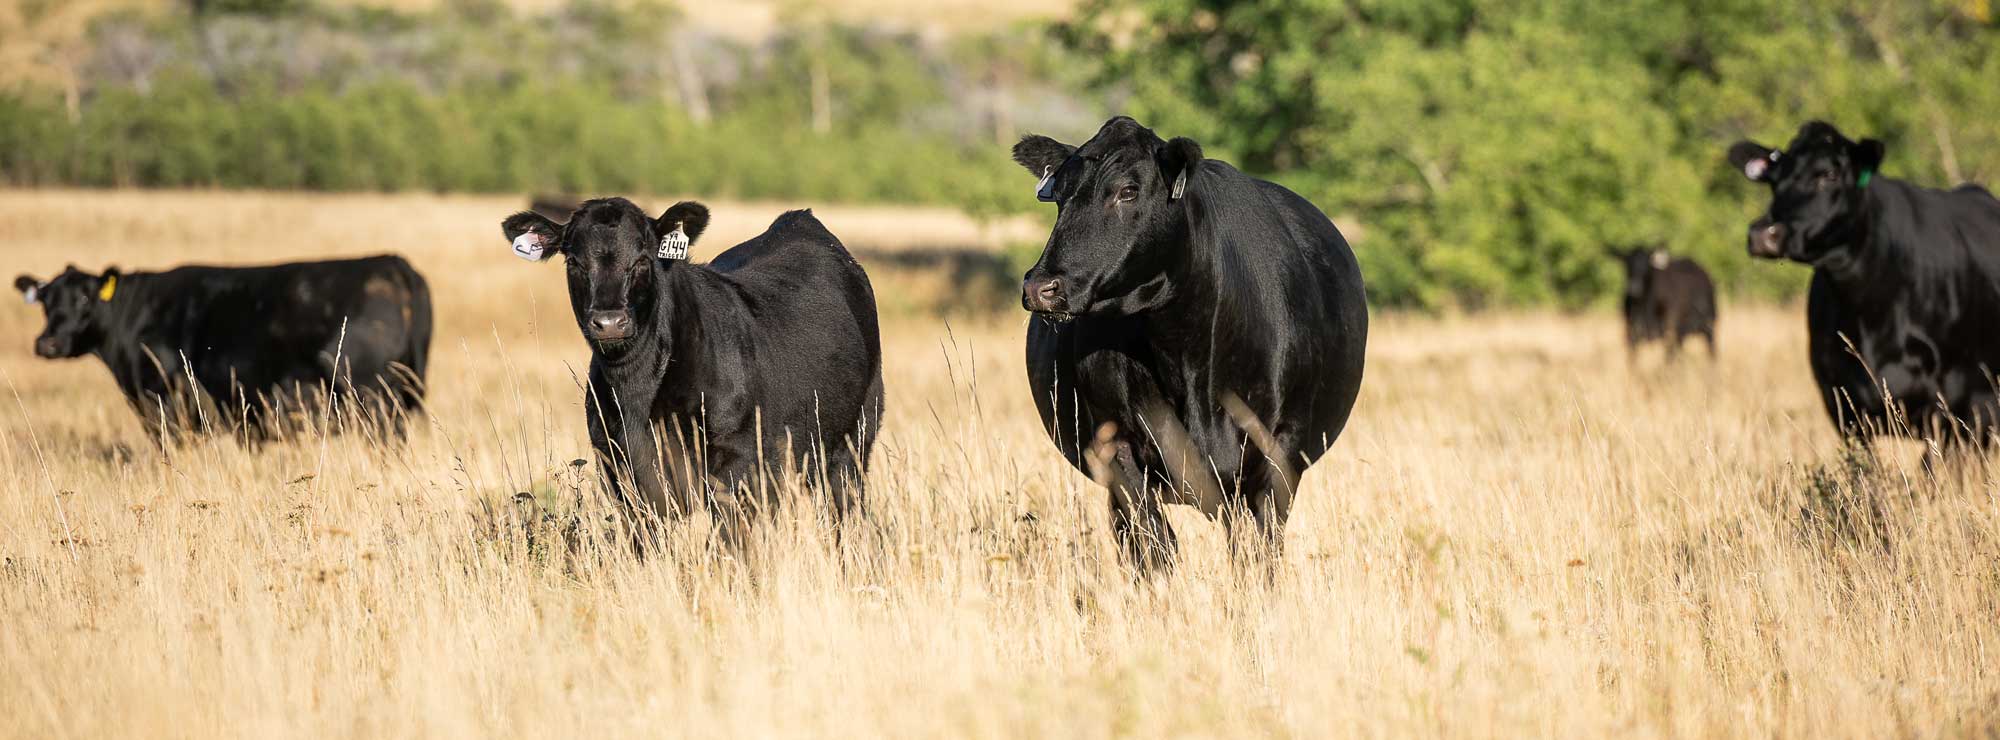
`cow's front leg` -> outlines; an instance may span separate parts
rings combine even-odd
[[[1117,437],[1108,430],[1100,430],[1098,438],[1088,453],[1094,478],[1109,489],[1111,525],[1125,560],[1142,573],[1171,569],[1177,550],[1177,538],[1165,514],[1163,500],[1137,463],[1129,440]]]

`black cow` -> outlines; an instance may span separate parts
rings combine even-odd
[[[1814,267],[1808,300],[1809,354],[1826,409],[1843,434],[1862,443],[1879,433],[1927,435],[1942,442],[1988,443],[2000,420],[1993,375],[2000,367],[2000,202],[1984,189],[1968,185],[1949,191],[1933,190],[1879,175],[1885,145],[1875,140],[1851,141],[1828,123],[1806,123],[1783,152],[1743,140],[1729,148],[1728,159],[1751,180],[1768,184],[1773,195],[1768,211],[1749,226],[1748,251],[1754,257],[1788,259]],[[1889,424],[1891,406],[1908,413],[1907,424]]]
[[[1040,259],[1025,276],[1022,305],[1036,315],[1028,330],[1026,356],[1031,387],[1045,428],[1066,459],[1111,489],[1112,524],[1126,555],[1141,568],[1170,563],[1176,540],[1162,512],[1164,503],[1191,503],[1209,515],[1248,508],[1270,548],[1280,547],[1299,473],[1326,451],[1345,426],[1361,384],[1368,318],[1361,276],[1354,255],[1338,230],[1318,208],[1283,187],[1247,176],[1225,162],[1204,158],[1198,144],[1184,137],[1166,141],[1128,117],[1117,117],[1079,148],[1032,134],[1013,147],[1014,160],[1042,179],[1037,196],[1057,204],[1056,224]]]
[[[1674,360],[1686,338],[1698,335],[1705,339],[1710,357],[1716,353],[1715,326],[1717,316],[1714,285],[1707,272],[1691,259],[1671,256],[1665,249],[1634,248],[1612,252],[1624,264],[1626,279],[1623,300],[1629,354],[1634,354],[1643,342],[1663,340],[1668,360]]]
[[[687,262],[687,248],[707,227],[709,211],[699,203],[679,202],[655,220],[624,198],[585,201],[564,225],[532,212],[516,213],[501,224],[518,255],[539,261],[562,252],[567,267],[569,296],[579,327],[592,350],[585,416],[609,488],[637,515],[676,515],[707,503],[733,541],[744,516],[770,500],[772,477],[795,473],[829,493],[833,517],[857,504],[883,401],[880,340],[873,292],[865,272],[840,243],[808,210],[781,214],[765,233],[722,253],[706,266]],[[629,472],[628,487],[618,486],[620,471]]]
[[[424,278],[399,256],[250,267],[187,266],[161,272],[87,274],[72,267],[45,283],[23,274],[14,283],[30,302],[43,305],[48,325],[34,345],[43,358],[100,357],[153,437],[165,443],[175,429],[205,430],[219,420],[249,441],[260,442],[296,428],[295,417],[356,401],[392,434],[401,435],[406,414],[421,410],[432,322],[430,293]]]

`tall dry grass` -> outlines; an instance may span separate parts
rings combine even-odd
[[[1720,362],[1628,369],[1612,317],[1523,314],[1447,320],[1378,316],[1363,397],[1346,437],[1307,475],[1276,577],[1233,565],[1216,526],[1179,511],[1184,561],[1170,576],[1136,583],[1116,562],[1105,527],[1105,495],[1065,465],[1037,430],[1020,366],[1023,318],[891,319],[884,329],[890,409],[874,464],[869,525],[835,546],[789,515],[759,530],[745,558],[728,557],[689,526],[657,558],[586,545],[571,553],[551,535],[589,497],[577,382],[586,354],[565,310],[559,269],[514,261],[493,225],[515,202],[477,198],[0,192],[0,234],[11,270],[251,261],[396,250],[408,254],[437,292],[430,418],[405,446],[383,450],[343,436],[248,451],[224,439],[155,452],[95,361],[43,362],[28,354],[39,311],[0,309],[0,735],[19,737],[174,736],[1223,736],[1989,736],[2000,731],[2000,520],[1994,465],[1975,459],[1932,479],[1914,465],[1844,458],[1810,388],[1798,309],[1726,307]],[[834,231],[865,245],[834,211],[821,213]],[[717,239],[739,217],[719,206]]]

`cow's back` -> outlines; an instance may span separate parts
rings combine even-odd
[[[732,285],[748,313],[750,336],[744,339],[755,348],[759,404],[768,418],[816,420],[826,434],[845,434],[863,421],[871,430],[882,399],[880,337],[874,292],[865,272],[838,239],[807,210],[783,213],[766,232],[717,256],[707,266]],[[865,362],[852,361],[858,354]]]
[[[212,395],[244,401],[270,400],[280,394],[339,381],[370,389],[392,388],[406,406],[421,397],[421,380],[426,369],[432,317],[428,283],[401,257],[381,256],[360,259],[244,267],[190,266],[162,273],[156,300],[176,306],[161,312],[176,317],[171,334],[158,339],[184,357],[193,374]]]

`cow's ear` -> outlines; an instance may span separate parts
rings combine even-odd
[[[1885,144],[1877,139],[1864,139],[1852,147],[1850,151],[1850,158],[1857,173],[1873,173],[1878,171],[1885,155]]]
[[[693,201],[681,201],[668,208],[656,221],[656,226],[662,236],[678,229],[684,234],[689,244],[697,241],[710,221],[710,210],[701,203]]]
[[[13,286],[22,294],[25,301],[30,304],[38,303],[38,295],[42,287],[42,283],[31,276],[24,274],[17,277]]]
[[[122,276],[121,271],[114,267],[107,267],[103,273],[98,277],[98,284],[97,297],[102,302],[111,302],[119,287],[119,281]]]
[[[1198,143],[1185,137],[1176,137],[1161,147],[1160,162],[1163,172],[1172,183],[1170,194],[1171,199],[1179,199],[1184,197],[1189,179],[1203,158],[1202,150]]]
[[[1771,172],[1771,166],[1775,159],[1773,149],[1745,140],[1732,145],[1728,151],[1728,159],[1731,165],[1743,173],[1745,177],[1753,181],[1765,182]]]
[[[541,214],[530,211],[523,211],[506,218],[502,223],[503,233],[511,243],[515,254],[521,258],[533,261],[543,261],[562,249],[559,244],[560,226]]]
[[[1012,155],[1014,160],[1038,178],[1046,178],[1075,152],[1075,148],[1057,141],[1049,137],[1036,134],[1030,134],[1023,137],[1012,149]]]

